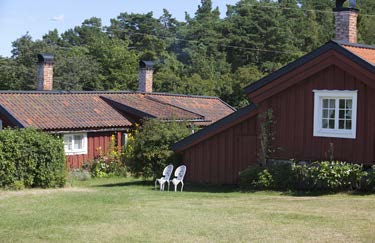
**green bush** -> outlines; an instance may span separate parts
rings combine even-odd
[[[274,185],[274,182],[273,177],[267,169],[264,169],[258,173],[257,176],[256,180],[252,181],[252,187],[256,189],[262,189],[266,190],[268,189],[272,189]]]
[[[360,187],[361,191],[371,192],[375,192],[375,166],[372,166],[372,168],[366,171],[366,172],[365,176],[362,177]]]
[[[66,180],[66,167],[63,142],[60,138],[37,131],[31,128],[24,129],[5,129],[0,132],[0,187],[20,188],[25,187],[40,187],[44,188],[53,187],[59,187],[64,185]]]
[[[180,157],[171,150],[171,146],[178,141],[191,134],[188,124],[179,122],[169,122],[153,119],[144,121],[141,127],[135,130],[134,132],[130,137],[123,159],[125,164],[134,176],[141,176],[146,178],[151,177],[156,178],[157,176],[161,176],[162,170],[169,164],[176,165],[180,163]]]
[[[249,168],[240,173],[240,186],[244,189],[263,189],[292,190],[321,191],[337,191],[360,190],[370,191],[375,189],[375,175],[374,171],[368,172],[364,172],[362,165],[340,162],[331,162],[326,161],[322,162],[315,162],[310,164],[300,165],[292,163],[269,164],[265,167],[255,166]]]
[[[262,172],[265,169],[259,166],[252,166],[240,172],[239,177],[240,183],[240,187],[245,190],[250,189],[255,189],[254,186],[253,182],[257,181],[259,176],[258,174]]]
[[[333,162],[325,161],[323,162],[315,162],[309,165],[295,165],[294,170],[296,174],[296,179],[295,188],[298,189],[310,190],[331,191],[338,191],[353,190],[360,189],[361,178],[367,174],[363,170],[362,165],[348,163],[342,162]]]
[[[294,163],[288,162],[281,162],[279,163],[274,163],[267,166],[267,168],[269,172],[272,176],[273,182],[274,180],[273,188],[280,190],[283,190],[292,189],[295,181],[296,180],[294,170]]]
[[[92,176],[101,178],[103,177],[118,176],[122,176],[126,177],[127,173],[126,172],[126,168],[124,164],[121,160],[120,155],[118,152],[118,148],[115,145],[115,136],[113,135],[110,143],[107,149],[107,151],[105,154],[99,147],[99,155],[96,159],[91,162],[87,163],[84,167],[90,171]]]

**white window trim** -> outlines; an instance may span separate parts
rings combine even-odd
[[[71,133],[67,134],[64,134],[64,142],[66,136],[71,136],[72,138],[73,149],[70,151],[66,151],[65,146],[65,142],[64,145],[65,155],[76,155],[85,154],[89,153],[87,151],[88,146],[87,143],[87,133]],[[83,144],[82,149],[74,149],[74,136],[78,136],[76,135],[83,135]]]
[[[357,90],[313,90],[314,94],[314,112],[313,116],[314,122],[314,128],[313,135],[316,137],[325,137],[344,138],[355,139],[356,135],[357,107]],[[323,98],[326,99],[332,98],[330,99],[345,98],[352,99],[352,130],[327,129],[322,129],[322,105],[321,103]],[[335,122],[338,123],[338,112],[336,112]],[[335,127],[338,127],[336,123]]]

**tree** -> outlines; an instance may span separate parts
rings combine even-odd
[[[136,90],[137,86],[138,64],[138,55],[136,51],[129,49],[129,41],[125,41],[117,38],[111,38],[107,36],[101,36],[92,41],[88,47],[90,56],[99,63],[102,87],[106,90]]]
[[[99,63],[89,55],[87,48],[75,46],[68,49],[57,49],[54,53],[55,57],[54,74],[54,89],[59,90],[102,90],[103,88],[100,74],[101,68]]]
[[[113,37],[120,38],[120,39],[130,41],[129,46],[131,48],[133,48],[139,52],[139,56],[144,60],[154,60],[159,59],[162,54],[166,51],[166,44],[163,38],[163,30],[166,23],[162,24],[159,20],[154,18],[152,12],[145,14],[134,14],[122,13],[115,19],[111,19],[111,25],[107,29],[108,34]]]
[[[191,134],[191,131],[186,123],[170,122],[153,119],[144,121],[141,128],[134,133],[133,137],[128,144],[125,151],[124,162],[134,176],[141,176],[145,178],[153,177],[154,179],[158,176],[160,176],[163,169],[166,165],[171,164],[176,165],[180,162],[177,155],[171,150],[171,146],[178,141]]]

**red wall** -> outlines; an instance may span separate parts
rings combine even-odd
[[[121,148],[121,137],[122,133],[120,132],[92,132],[87,134],[88,153],[87,154],[77,155],[67,155],[67,165],[69,169],[76,168],[81,168],[84,163],[88,161],[92,160],[98,157],[99,155],[99,149],[97,148],[101,147],[101,148],[104,153],[107,152],[108,145],[110,144],[111,139],[112,135],[115,135],[120,146]]]
[[[250,97],[258,106],[257,110],[259,115],[251,117],[240,124],[232,126],[226,130],[183,150],[184,162],[188,165],[187,179],[194,182],[203,182],[217,184],[233,184],[238,182],[238,172],[244,169],[249,165],[257,163],[257,147],[259,143],[257,133],[260,126],[258,116],[271,107],[274,114],[274,138],[272,146],[275,152],[270,157],[274,159],[288,160],[293,159],[297,161],[306,160],[327,160],[330,156],[329,151],[331,142],[333,146],[333,155],[335,160],[366,164],[374,164],[375,158],[375,87],[375,77],[363,69],[359,69],[357,65],[339,57],[331,52],[323,55],[309,64],[285,75],[253,93]],[[358,90],[357,113],[357,129],[356,139],[317,137],[313,137],[313,116],[314,98],[313,89],[322,90]]]
[[[316,74],[274,96],[271,97],[260,104],[260,109],[264,111],[268,108],[272,108],[274,112],[275,122],[275,138],[273,148],[277,150],[273,155],[274,158],[285,159],[308,160],[322,160],[329,159],[329,153],[330,143],[332,143],[334,148],[334,159],[345,161],[371,164],[375,159],[374,147],[375,133],[375,91],[346,71],[341,69],[337,66],[333,65]],[[313,112],[314,102],[313,89],[324,90],[358,90],[357,119],[357,134],[356,139],[318,137],[313,137]]]
[[[238,124],[187,149],[183,154],[183,163],[187,165],[186,180],[202,183],[221,184],[234,184],[238,182],[238,173],[252,164],[256,163],[256,155],[257,147],[255,130],[256,132],[256,118],[253,117]]]

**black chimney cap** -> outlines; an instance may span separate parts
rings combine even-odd
[[[38,56],[38,63],[44,63],[53,64],[54,62],[54,56],[51,54],[46,53],[44,54],[40,54],[36,55]]]
[[[153,61],[149,61],[141,60],[139,63],[140,68],[152,69],[154,65],[154,62]]]

